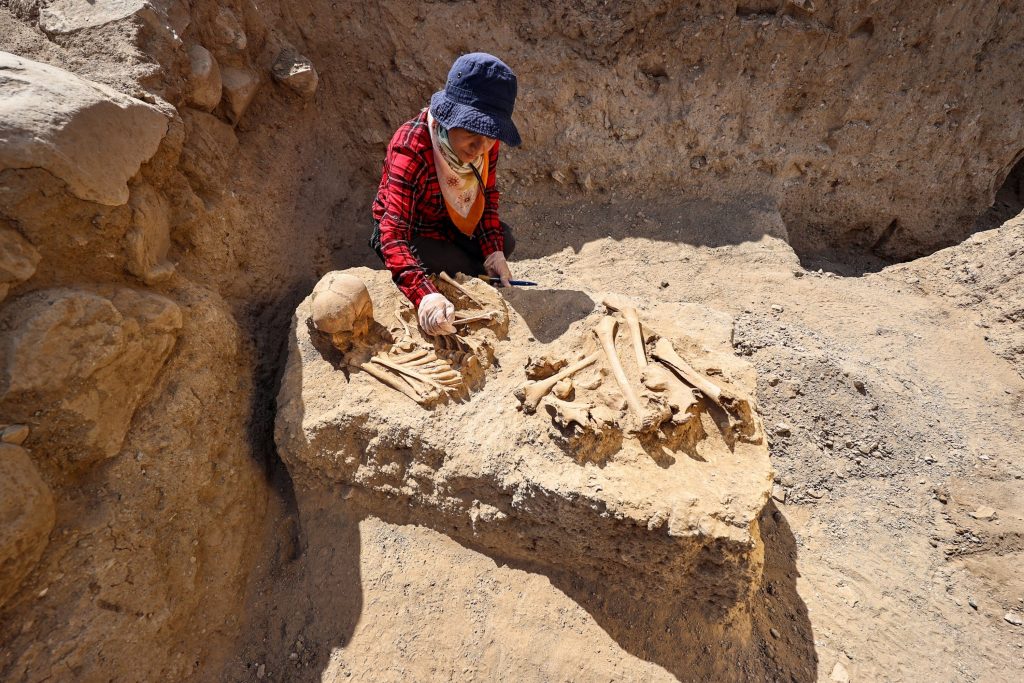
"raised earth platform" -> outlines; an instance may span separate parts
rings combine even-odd
[[[543,289],[496,290],[476,279],[438,285],[455,302],[460,323],[458,338],[425,338],[418,330],[413,312],[385,272],[361,268],[344,271],[364,281],[374,306],[368,333],[359,339],[333,339],[313,326],[313,296],[300,303],[294,316],[288,359],[278,398],[276,445],[294,480],[301,508],[304,495],[330,493],[384,519],[428,525],[498,558],[628,585],[632,582],[694,597],[694,612],[716,620],[743,603],[761,576],[763,556],[756,518],[768,500],[773,477],[763,430],[752,398],[756,379],[752,367],[731,352],[731,318],[696,305],[644,307],[609,294]]]

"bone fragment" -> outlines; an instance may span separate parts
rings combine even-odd
[[[617,426],[618,418],[618,412],[605,405],[598,405],[590,409],[590,414],[595,423],[600,426]]]
[[[389,387],[399,391],[416,402],[423,403],[426,401],[426,397],[422,395],[414,388],[404,381],[401,377],[388,372],[377,367],[368,362],[358,365],[359,368],[382,383]]]
[[[550,410],[554,422],[563,428],[567,428],[574,423],[582,427],[586,427],[589,421],[589,415],[590,407],[586,404],[564,401],[549,395],[545,400],[545,404]]]
[[[466,288],[445,272],[441,271],[438,276],[440,279],[451,286],[466,297],[482,308],[486,306],[486,304],[480,300]]]
[[[558,399],[567,400],[572,393],[574,387],[571,378],[565,378],[557,383],[553,388],[552,392]]]
[[[456,325],[462,325],[477,322],[494,320],[494,318],[498,315],[498,311],[484,311],[483,313],[461,317],[456,316],[454,323]]]
[[[673,370],[685,381],[700,391],[710,400],[721,406],[722,389],[709,379],[697,371],[678,355],[670,341],[665,338],[661,338],[656,342],[653,354],[655,358]]]
[[[640,417],[642,410],[638,397],[630,384],[615,350],[614,341],[617,328],[617,321],[612,316],[606,316],[598,324],[594,331],[601,345],[613,374],[624,396],[631,411]]]
[[[563,369],[554,375],[545,379],[526,383],[518,393],[526,411],[531,413],[535,411],[542,398],[560,381],[591,365],[598,360],[599,354],[595,353]]]
[[[677,424],[684,422],[689,418],[688,411],[697,402],[692,389],[688,386],[666,367],[660,364],[652,364],[643,370],[642,382],[650,390],[663,394],[674,414],[673,422]]]
[[[648,366],[648,361],[641,326],[636,308],[617,297],[611,296],[604,298],[602,303],[610,310],[620,312],[623,316],[630,332],[632,344],[638,367],[642,369]]]

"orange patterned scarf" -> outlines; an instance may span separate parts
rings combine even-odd
[[[448,213],[456,227],[465,235],[472,236],[482,216],[485,204],[483,188],[486,184],[488,172],[488,154],[482,154],[475,160],[469,163],[463,163],[447,142],[447,133],[428,111],[427,119],[433,150],[437,177]]]

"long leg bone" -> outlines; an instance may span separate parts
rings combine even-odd
[[[446,273],[442,271],[437,275],[440,279],[451,286],[476,304],[481,307],[485,307],[485,304],[481,301],[466,288]]]
[[[698,372],[677,354],[669,339],[661,338],[656,342],[653,354],[655,358],[677,373],[682,379],[700,391],[710,400],[722,407],[722,389],[705,376]]]
[[[517,391],[517,395],[520,399],[526,412],[531,413],[535,411],[540,401],[558,382],[595,363],[599,359],[599,354],[595,353],[565,368],[548,378],[526,383]]]
[[[636,308],[614,297],[607,297],[601,302],[610,310],[620,312],[623,316],[630,332],[632,345],[638,366],[641,370],[648,366],[648,361],[641,326]]]
[[[617,322],[612,316],[606,316],[598,324],[594,331],[601,345],[613,374],[624,396],[631,411],[639,417],[642,413],[642,409],[638,397],[630,384],[615,350],[614,341],[617,328]]]

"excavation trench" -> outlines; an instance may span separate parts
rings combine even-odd
[[[142,8],[122,2],[78,14],[71,2],[9,3],[0,8],[0,46],[3,56],[2,96],[29,112],[56,111],[63,127],[37,129],[43,118],[14,113],[2,123],[16,133],[0,153],[0,235],[4,248],[0,334],[12,363],[0,387],[4,421],[25,422],[32,433],[11,459],[32,485],[16,493],[38,512],[19,521],[17,580],[2,587],[0,678],[11,679],[150,680],[494,680],[514,670],[525,680],[815,679],[816,637],[797,585],[797,537],[771,499],[739,524],[751,537],[729,548],[755,571],[742,600],[711,582],[674,591],[644,577],[671,577],[672,556],[643,568],[621,543],[651,530],[596,494],[582,495],[582,475],[536,499],[541,551],[497,527],[479,533],[449,512],[516,513],[501,466],[529,461],[531,474],[544,471],[547,424],[524,422],[536,446],[470,469],[441,512],[342,476],[313,487],[310,463],[278,448],[282,431],[305,429],[303,411],[291,425],[279,423],[297,336],[291,318],[317,280],[330,270],[380,266],[368,248],[369,206],[392,131],[426,105],[456,55],[482,49],[501,55],[520,77],[516,116],[525,145],[501,152],[502,216],[518,233],[517,271],[545,286],[514,301],[525,331],[491,375],[508,396],[530,343],[577,350],[607,291],[636,299],[645,315],[701,323],[675,337],[717,341],[724,357],[750,356],[750,391],[772,417],[772,457],[813,469],[814,482],[787,486],[801,503],[824,496],[827,457],[788,451],[787,400],[812,413],[798,389],[811,383],[859,416],[874,392],[852,389],[846,373],[871,362],[838,342],[814,352],[818,337],[778,318],[814,295],[853,321],[876,299],[871,278],[830,279],[816,270],[858,276],[959,241],[1021,209],[1024,125],[1017,114],[1022,19],[1006,3],[964,2],[953,10],[896,3],[787,3],[581,2],[568,7],[525,2],[304,3],[196,0]],[[404,411],[389,462],[378,462],[359,428],[360,448],[326,450],[379,466],[385,479],[424,453],[404,444],[443,417],[448,434],[467,434],[448,413]],[[877,408],[846,431],[884,426],[903,441],[871,450],[862,471],[892,475],[881,457],[929,443],[928,429],[912,435]],[[320,76],[315,92],[271,73],[282,55],[307,58]],[[328,395],[340,415],[363,384],[340,378],[305,396],[304,411]],[[727,575],[714,548],[694,554],[695,575]],[[877,355],[889,330],[880,327],[856,341]],[[1021,362],[1010,332],[993,340],[1003,357]],[[964,288],[988,275],[957,261]],[[587,545],[620,575],[596,572]],[[607,468],[573,462],[567,472],[607,474]],[[1011,331],[1015,311],[1001,311],[996,332]],[[497,416],[504,405],[495,397],[476,417]],[[500,435],[506,423],[482,420],[487,435]],[[994,197],[989,181],[1006,174]]]

